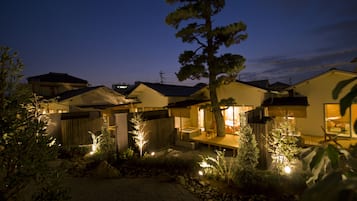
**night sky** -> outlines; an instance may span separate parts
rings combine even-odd
[[[108,85],[121,82],[132,84],[136,81],[160,82],[159,71],[163,72],[164,83],[190,85],[198,81],[179,82],[174,73],[179,70],[178,56],[184,49],[195,49],[194,47],[183,43],[175,37],[176,30],[165,24],[165,17],[174,10],[174,6],[167,5],[164,0],[0,0],[0,45],[9,47],[18,52],[25,65],[24,73],[26,77],[54,72],[67,73],[89,81],[90,85]],[[239,78],[246,81],[251,80],[268,79],[272,82],[279,81],[287,83],[295,83],[332,68],[336,68],[353,71],[357,65],[349,62],[357,56],[357,0],[253,0],[227,0],[225,8],[215,20],[215,24],[222,25],[241,20],[247,24],[248,40],[225,51],[240,54],[246,58],[246,68],[240,73]]]

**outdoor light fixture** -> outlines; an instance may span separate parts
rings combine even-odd
[[[155,156],[155,152],[151,152],[151,156]]]
[[[204,176],[202,175],[204,174],[202,170],[199,170],[198,173],[200,176]]]
[[[286,174],[290,174],[291,172],[292,171],[290,166],[286,166],[284,167],[284,171]]]

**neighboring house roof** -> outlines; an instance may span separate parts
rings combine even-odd
[[[97,86],[93,87],[87,87],[79,89],[67,91],[60,94],[56,97],[59,102],[69,101],[74,105],[80,107],[94,107],[101,108],[111,106],[117,106],[122,105],[133,104],[137,103],[132,99],[128,99],[123,95],[107,87],[103,86]]]
[[[304,83],[317,78],[329,75],[330,74],[336,73],[340,74],[345,75],[352,78],[353,77],[357,76],[357,73],[356,72],[352,72],[343,70],[341,70],[334,68],[333,68],[329,69],[329,70],[325,72],[315,76],[302,81],[295,84],[288,88],[293,88]]]
[[[264,89],[269,89],[269,81],[267,80],[257,80],[253,81],[237,81],[240,82],[253,86]]]
[[[282,91],[286,89],[291,86],[291,85],[284,83],[280,82],[276,82],[274,83],[270,85],[269,84],[269,89],[271,90],[278,91]]]
[[[290,96],[288,97],[275,97],[266,99],[262,104],[262,106],[309,106],[307,97],[303,96],[299,97],[294,96]]]
[[[95,86],[93,87],[88,87],[72,90],[64,92],[56,96],[58,101],[62,101],[66,99],[72,98],[72,97],[80,95],[93,90],[101,87],[105,87],[103,86]]]
[[[290,85],[285,83],[280,82],[276,82],[272,84],[270,84],[268,80],[258,80],[254,81],[236,81],[239,82],[249,85],[259,88],[267,90],[279,91],[284,90],[289,87],[290,87]]]
[[[154,83],[145,82],[141,82],[138,84],[129,92],[127,93],[129,94],[137,88],[141,84],[146,86],[156,91],[165,96],[178,97],[182,97],[189,96],[203,87],[207,85],[203,84],[198,84],[192,87],[192,86],[171,85],[166,84]]]
[[[49,73],[36,76],[29,77],[27,78],[28,82],[50,82],[67,83],[73,83],[84,84],[88,84],[88,81],[69,75],[65,73],[57,73],[51,72]]]

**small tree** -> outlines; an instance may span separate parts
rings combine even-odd
[[[16,53],[12,53],[9,48],[0,47],[0,52],[0,116],[0,192],[6,200],[15,200],[23,188],[34,181],[39,192],[34,194],[33,199],[48,198],[52,200],[58,200],[65,199],[64,189],[57,185],[53,185],[59,178],[55,169],[48,167],[48,162],[56,158],[57,152],[57,147],[54,142],[54,139],[46,134],[46,119],[39,111],[38,97],[33,97],[31,92],[18,83],[20,78],[22,77],[20,73],[23,67],[22,63],[17,57]]]
[[[134,129],[132,132],[135,143],[138,147],[139,148],[140,156],[141,158],[143,155],[143,149],[145,145],[148,141],[146,138],[147,138],[146,122],[145,122],[140,114],[137,113],[136,112],[131,120],[131,121],[133,124]]]
[[[178,30],[180,25],[184,24],[184,27],[179,30],[176,34],[176,38],[181,38],[184,43],[196,43],[198,46],[196,50],[185,50],[179,57],[179,62],[181,65],[180,71],[176,74],[180,81],[188,79],[198,79],[202,77],[209,79],[209,89],[212,111],[215,118],[217,133],[218,136],[225,136],[224,122],[217,93],[217,88],[223,84],[227,84],[235,80],[238,74],[244,67],[245,60],[241,55],[228,53],[217,55],[222,46],[228,47],[239,43],[247,38],[247,34],[243,33],[246,29],[246,25],[242,22],[233,23],[226,26],[218,26],[214,27],[214,16],[221,12],[225,5],[225,0],[166,0],[168,4],[181,3],[180,7],[166,17],[166,23]],[[188,20],[188,24],[183,22]]]
[[[252,128],[248,125],[246,115],[243,113],[241,113],[240,116],[241,127],[239,135],[239,140],[238,142],[239,146],[237,152],[237,170],[236,174],[237,178],[239,184],[243,186],[249,186],[255,181],[253,178],[256,166],[257,166],[259,157],[259,151],[255,137],[252,131]]]
[[[255,136],[252,132],[252,128],[248,125],[241,128],[239,136],[239,147],[237,152],[237,156],[238,166],[239,171],[254,171],[258,163],[259,155],[259,151],[255,137]]]
[[[297,137],[290,134],[289,129],[289,122],[285,122],[279,125],[279,127],[272,129],[271,135],[269,137],[268,141],[269,145],[268,149],[272,154],[273,165],[275,165],[275,169],[276,167],[280,174],[285,167],[289,167],[290,168],[291,163],[296,159],[298,154],[301,150],[298,146],[297,144],[299,140]]]

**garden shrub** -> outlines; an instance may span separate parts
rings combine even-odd
[[[235,174],[235,182],[242,186],[251,186],[256,183],[256,179],[255,170],[258,163],[259,155],[259,151],[255,137],[250,126],[245,124],[240,130],[239,139],[239,146],[237,151],[237,155],[236,159],[237,163],[237,168]]]
[[[221,151],[217,150],[215,150],[216,154],[216,157],[208,156],[201,156],[202,160],[198,163],[199,165],[202,169],[204,175],[217,179],[225,181],[229,183],[233,178],[234,174],[234,169],[235,165],[234,164],[234,160],[231,158],[228,162],[225,156],[225,150]]]

